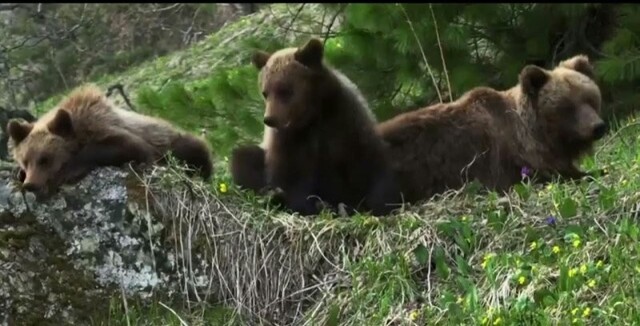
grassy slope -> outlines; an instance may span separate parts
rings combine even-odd
[[[597,149],[597,155],[583,164],[584,168],[607,167],[609,174],[596,180],[572,184],[553,184],[547,187],[518,186],[508,197],[500,198],[494,194],[480,194],[468,189],[462,193],[433,201],[400,213],[396,222],[364,217],[332,222],[322,219],[305,226],[310,232],[327,227],[338,227],[356,232],[366,230],[366,236],[356,260],[345,258],[344,266],[351,285],[345,289],[332,291],[319,304],[315,320],[324,320],[337,314],[341,325],[381,325],[392,320],[405,324],[416,324],[488,325],[557,324],[621,325],[636,323],[640,302],[636,300],[640,269],[638,237],[640,229],[636,223],[640,188],[638,143],[640,139],[632,120],[620,124],[629,127],[605,139]],[[234,52],[234,41],[221,46],[220,42],[238,33],[238,39],[251,32],[253,21],[246,19],[191,48],[144,64],[118,76],[107,76],[96,82],[105,86],[117,81],[127,85],[150,85],[161,88],[169,79],[192,83],[205,78],[221,65],[237,65],[247,57]],[[178,320],[163,308],[140,313],[130,306],[131,324],[178,324]],[[127,324],[119,309],[114,308],[114,319],[109,324]],[[435,269],[429,270],[429,256],[436,260]],[[46,108],[59,99],[54,97],[40,108]],[[196,316],[191,318],[191,324],[203,319]],[[135,94],[135,86],[128,89]]]

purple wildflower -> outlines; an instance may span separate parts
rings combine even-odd
[[[532,172],[532,171],[529,167],[525,166],[524,165],[521,169],[521,175],[522,179],[523,179],[530,176]]]
[[[554,226],[556,223],[556,218],[553,216],[548,216],[546,219],[546,223],[549,225]]]

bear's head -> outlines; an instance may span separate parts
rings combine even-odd
[[[559,63],[553,70],[547,70],[537,66],[531,65],[524,67],[519,76],[519,81],[522,92],[528,103],[527,113],[535,117],[534,128],[551,142],[571,152],[580,153],[591,148],[593,142],[602,138],[608,131],[607,125],[600,116],[602,100],[600,90],[594,79],[594,70],[586,55],[577,55]]]
[[[321,40],[313,38],[300,48],[287,48],[279,50],[272,54],[262,51],[255,52],[252,59],[254,66],[260,70],[259,81],[259,87],[263,95],[266,106],[263,120],[265,125],[276,130],[291,130],[305,128],[319,113],[319,108],[322,104],[327,85],[326,69],[323,63],[324,47]]]
[[[78,145],[75,139],[71,117],[66,110],[60,109],[54,112],[51,119],[44,118],[34,123],[30,123],[15,119],[10,120],[7,125],[7,132],[13,143],[12,155],[21,168],[21,178],[25,190],[34,192],[47,191],[52,181],[57,178],[64,164],[68,162]]]

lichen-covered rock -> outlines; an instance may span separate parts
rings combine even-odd
[[[345,263],[355,258],[359,234],[344,236],[344,228],[315,226],[310,220],[287,214],[273,214],[237,196],[221,196],[209,184],[190,179],[172,167],[154,167],[141,174],[118,168],[103,168],[94,171],[78,184],[62,188],[59,193],[41,202],[30,193],[22,194],[11,179],[12,171],[0,165],[0,190],[0,325],[90,325],[105,319],[110,303],[122,304],[124,294],[128,301],[161,301],[175,309],[183,299],[213,303],[224,302],[250,324],[298,325],[304,320],[307,309],[341,279],[347,279]]]
[[[179,277],[171,274],[175,270],[170,246],[162,246],[161,242],[163,226],[152,218],[131,196],[133,190],[127,187],[129,174],[123,169],[106,168],[95,171],[78,184],[63,188],[59,193],[43,202],[37,201],[32,193],[23,193],[18,190],[8,171],[3,171],[0,177],[0,325],[36,325],[86,324],[90,318],[95,319],[108,310],[110,297],[120,298],[122,294],[145,298],[158,291],[170,295],[179,289]]]

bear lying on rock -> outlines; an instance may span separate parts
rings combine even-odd
[[[16,119],[10,120],[6,128],[13,143],[12,155],[21,168],[21,180],[25,190],[45,195],[56,190],[59,185],[66,183],[75,183],[84,177],[96,167],[107,166],[119,166],[128,163],[152,163],[163,161],[167,152],[171,152],[176,158],[195,170],[205,179],[209,179],[213,170],[212,160],[209,147],[204,140],[182,131],[162,119],[148,116],[116,107],[108,100],[103,92],[93,84],[87,84],[75,89],[53,109],[34,122],[27,122]]]

